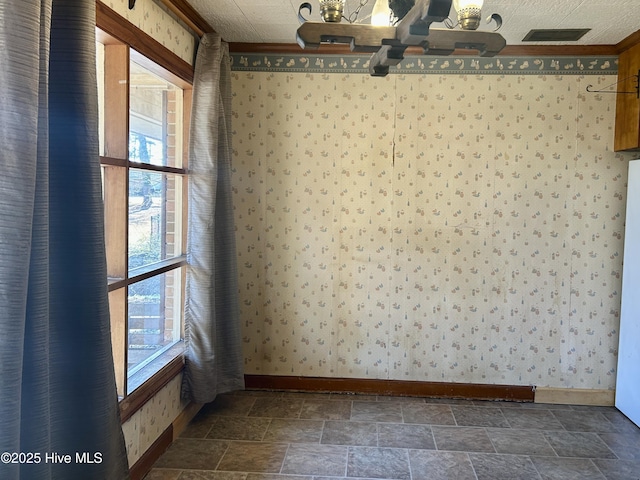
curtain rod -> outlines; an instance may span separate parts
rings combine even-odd
[[[200,37],[202,37],[204,33],[211,33],[215,31],[199,13],[185,0],[159,0],[163,4]],[[136,2],[136,0],[129,0],[129,9],[134,9]]]

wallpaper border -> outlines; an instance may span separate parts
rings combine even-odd
[[[513,57],[484,57],[460,56],[454,57],[414,56],[407,58],[396,67],[391,68],[390,73],[401,74],[490,74],[535,75],[558,74],[590,75],[617,74],[618,56],[599,56],[535,57],[531,56]],[[239,52],[231,54],[232,70],[237,71],[324,73],[369,73],[369,55],[305,55],[299,54],[269,55]]]

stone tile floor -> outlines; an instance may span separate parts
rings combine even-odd
[[[640,429],[613,407],[597,407],[356,395],[244,391],[221,395],[212,403],[205,406],[156,464],[145,480],[474,480],[640,480]]]

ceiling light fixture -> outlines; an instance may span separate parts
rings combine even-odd
[[[404,52],[410,46],[422,47],[422,54],[437,55],[450,55],[457,49],[477,50],[479,55],[487,57],[497,55],[507,43],[499,33],[477,30],[481,17],[482,0],[454,0],[458,21],[456,25],[449,18],[453,0],[377,0],[378,3],[387,2],[392,14],[388,23],[384,25],[375,25],[356,23],[353,15],[343,24],[345,0],[319,0],[321,16],[324,22],[315,22],[307,21],[302,14],[303,9],[312,10],[311,4],[307,2],[300,5],[298,15],[302,24],[297,31],[297,42],[304,49],[316,49],[323,43],[334,43],[349,44],[351,51],[373,53],[369,66],[370,74],[374,76],[386,76],[389,72],[389,67],[397,64],[404,59]],[[489,21],[495,20],[499,29],[502,22],[499,15],[494,14],[489,17]],[[430,28],[432,23],[444,22],[447,29]],[[356,18],[358,13],[368,0],[360,0],[360,4],[355,13]],[[453,30],[459,25],[460,30]]]
[[[483,4],[483,0],[454,0],[453,2],[458,18],[458,22],[462,29],[469,30],[475,30],[479,27],[481,18],[481,11]]]
[[[320,0],[320,11],[323,21],[331,23],[335,23],[340,22],[343,16],[344,6],[344,0]]]

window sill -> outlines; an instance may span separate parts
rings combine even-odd
[[[132,392],[120,401],[120,406],[121,422],[124,423],[148,401],[174,378],[181,373],[184,367],[184,342],[180,341],[152,362],[136,373],[128,379],[129,389]]]

